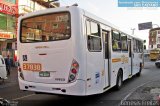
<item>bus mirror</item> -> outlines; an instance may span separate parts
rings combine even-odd
[[[144,40],[143,43],[146,43],[146,40]]]
[[[146,45],[144,45],[144,50],[146,50]]]

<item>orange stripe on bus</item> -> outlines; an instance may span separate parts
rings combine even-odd
[[[121,58],[114,58],[116,59],[112,59],[113,64],[115,62],[120,62],[121,60]]]

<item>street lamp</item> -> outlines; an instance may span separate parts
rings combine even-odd
[[[158,26],[156,27],[159,28],[159,25],[158,24],[152,24],[152,28],[154,25]]]

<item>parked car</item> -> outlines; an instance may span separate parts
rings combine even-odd
[[[160,60],[157,60],[155,63],[156,67],[159,68],[160,68]]]
[[[2,55],[0,55],[0,79],[7,79],[7,73],[6,68],[5,61]]]

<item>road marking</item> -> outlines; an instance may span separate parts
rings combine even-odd
[[[24,96],[17,98],[11,100],[19,100],[27,97],[34,96],[36,94],[31,94],[29,95]]]
[[[132,95],[137,89],[145,85],[146,84],[150,83],[151,82],[153,81],[149,81],[147,82],[146,82],[140,85],[135,88],[132,89],[130,93],[126,95],[124,99],[121,100],[121,104],[123,101],[126,101],[128,97]]]
[[[156,77],[159,77],[159,75],[156,76],[156,75],[154,79],[151,79],[150,81],[146,82],[136,87],[137,87],[132,89],[131,92],[128,94],[121,101],[118,106],[121,106],[122,104],[120,104],[127,100],[128,97],[131,96],[139,88],[145,85],[157,80],[157,79]],[[156,78],[156,79],[155,79]]]

